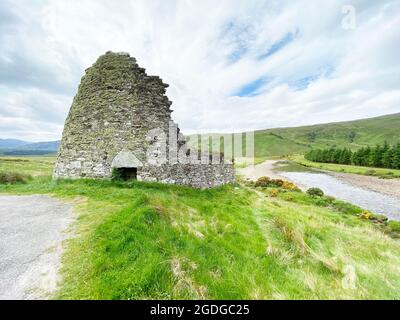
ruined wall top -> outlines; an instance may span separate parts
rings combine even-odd
[[[144,68],[139,67],[135,58],[126,53],[115,53],[108,51],[107,53],[99,57],[95,63],[90,68],[86,69],[86,74],[82,79],[76,99],[78,99],[93,98],[100,92],[108,92],[114,95],[118,92],[125,92],[135,96],[139,101],[144,95],[158,97],[157,102],[158,106],[164,107],[164,111],[169,114],[171,113],[170,107],[172,103],[165,95],[169,85],[164,83],[160,77],[147,75]]]

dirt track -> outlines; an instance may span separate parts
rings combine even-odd
[[[274,160],[268,160],[258,165],[257,165],[239,169],[237,170],[239,174],[248,179],[252,180],[256,180],[261,177],[266,176],[267,176],[273,179],[287,179],[282,176],[281,176],[276,172],[273,171],[274,167],[274,164],[278,161]]]
[[[60,265],[60,258],[62,251],[62,243],[69,235],[67,231],[72,219],[72,210],[70,206],[48,196],[8,196],[0,195],[0,300],[46,299],[57,289],[58,273]]]

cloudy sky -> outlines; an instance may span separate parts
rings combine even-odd
[[[130,0],[76,0],[0,0],[0,138],[16,138],[34,141],[46,141],[60,138],[64,121],[85,69],[93,64],[97,57],[109,50],[129,52],[149,74],[160,75],[169,85],[168,94],[173,103],[173,116],[185,133],[216,131],[233,131],[310,124],[355,119],[400,112],[400,0],[323,0],[286,1],[240,0]]]

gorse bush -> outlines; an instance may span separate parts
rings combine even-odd
[[[268,177],[261,177],[256,181],[255,186],[256,187],[268,187],[271,183],[271,179]]]
[[[268,187],[281,188],[292,191],[300,191],[300,189],[294,184],[292,182],[286,181],[279,179],[271,179],[268,177],[261,177],[255,182],[255,187],[259,187],[266,188]]]
[[[373,216],[373,215],[370,211],[366,211],[366,210],[361,213],[361,218],[362,218],[366,220],[370,220]]]
[[[300,190],[296,185],[291,182],[287,181],[284,181],[282,187],[284,189],[292,191],[300,191]]]
[[[27,183],[31,178],[30,176],[17,173],[1,172],[0,173],[0,184],[12,184],[23,183]]]
[[[324,192],[321,189],[317,188],[311,188],[307,190],[307,194],[311,196],[322,197],[324,196]]]
[[[273,179],[272,181],[271,179],[271,184],[274,186],[278,187],[282,187],[284,185],[284,181],[280,179]]]
[[[271,189],[269,192],[269,196],[274,198],[278,196],[279,194],[279,190],[277,189]]]

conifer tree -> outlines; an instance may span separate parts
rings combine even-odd
[[[393,166],[392,160],[393,162],[394,149],[390,148],[387,148],[386,151],[384,151],[382,158],[382,166],[385,168],[392,168]]]
[[[392,164],[392,168],[395,169],[400,169],[400,143],[399,143],[394,147],[393,147]]]

